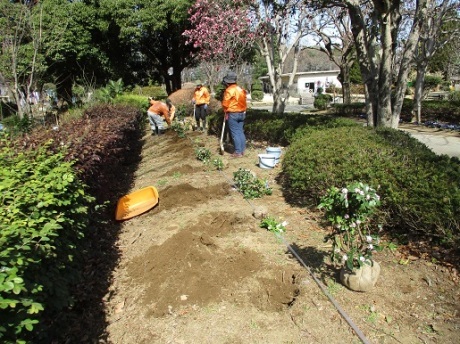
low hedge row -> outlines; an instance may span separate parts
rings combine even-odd
[[[130,176],[120,174],[123,165],[134,166],[139,154],[139,148],[146,116],[134,107],[125,106],[99,105],[86,110],[82,117],[62,124],[57,130],[40,129],[13,140],[5,135],[0,141],[0,195],[0,317],[0,343],[16,343],[32,341],[51,342],[49,334],[62,324],[54,320],[74,303],[74,295],[84,295],[83,290],[92,287],[82,275],[91,273],[90,264],[97,264],[98,255],[108,255],[115,239],[105,227],[102,231],[95,221],[97,211],[104,211],[103,204],[116,198],[120,191],[117,187],[121,182],[127,189],[131,184]],[[91,289],[93,295],[97,290]]]
[[[88,211],[94,199],[86,193],[84,184],[79,181],[71,162],[64,161],[64,154],[60,152],[55,154],[49,151],[46,146],[16,154],[15,148],[4,138],[0,155],[0,192],[2,196],[0,206],[0,341],[4,343],[20,342],[28,337],[27,331],[31,331],[40,320],[45,309],[50,313],[71,305],[73,301],[71,294],[71,288],[80,275],[78,265],[78,243],[83,236],[89,220]]]
[[[422,103],[422,122],[431,121],[443,121],[441,122],[460,124],[460,104],[458,100],[424,100]],[[335,115],[358,117],[365,118],[365,104],[361,102],[346,104],[341,104],[337,103],[332,105],[333,106]],[[403,122],[410,122],[413,118],[413,100],[409,99],[404,99],[400,117]]]
[[[458,160],[436,155],[420,142],[401,131],[390,129],[373,130],[360,126],[341,127],[310,130],[305,128],[299,132],[287,151],[282,162],[284,177],[284,185],[292,200],[299,203],[315,205],[330,186],[343,186],[353,181],[361,181],[377,188],[382,198],[382,208],[386,214],[386,228],[408,233],[415,232],[447,242],[458,241],[460,237],[460,165]]]

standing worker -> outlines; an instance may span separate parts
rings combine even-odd
[[[246,116],[247,104],[247,98],[246,91],[236,84],[237,76],[235,72],[229,71],[223,79],[223,83],[226,88],[223,96],[222,105],[225,115],[225,120],[228,120],[228,124],[231,136],[234,143],[235,150],[231,157],[237,158],[243,156],[246,146],[246,140],[243,128],[244,128],[244,121]]]
[[[195,118],[197,126],[197,130],[202,130],[200,131],[206,130],[206,123],[207,111],[210,100],[210,94],[208,88],[202,85],[201,81],[197,81],[192,102],[195,108]],[[202,123],[202,126],[200,126],[200,119]]]
[[[165,129],[165,120],[169,127],[170,126],[175,114],[175,106],[171,103],[170,98],[166,99],[166,104],[160,101],[155,100],[153,97],[148,97],[150,106],[147,112],[148,117],[152,131],[152,135],[160,135],[164,133]]]

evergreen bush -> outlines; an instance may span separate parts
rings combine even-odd
[[[349,126],[309,131],[308,135],[298,135],[287,151],[282,162],[285,186],[295,201],[304,204],[317,204],[328,188],[347,184],[354,181],[363,181],[369,184],[378,186],[378,191],[382,198],[382,209],[386,214],[387,227],[409,232],[416,232],[442,240],[458,239],[460,232],[460,188],[458,182],[460,178],[460,165],[457,160],[442,156],[437,156],[424,145],[406,133],[396,130],[386,129],[374,130],[358,126]]]
[[[332,101],[332,96],[328,94],[320,93],[316,96],[315,95],[314,105],[313,103],[315,109],[322,110],[326,110],[329,105]]]
[[[251,99],[255,101],[260,101],[263,99],[264,95],[262,84],[260,80],[258,79],[256,79],[252,85],[251,90]]]
[[[120,104],[134,107],[140,111],[144,113],[146,113],[148,108],[150,107],[149,100],[148,102],[148,97],[142,95],[130,94],[124,94],[119,96],[114,100],[114,104]]]
[[[147,86],[136,86],[132,91],[133,94],[148,97],[152,97],[157,100],[165,100],[168,96],[164,88],[164,87],[156,85],[151,85]]]
[[[28,338],[29,334],[40,322],[44,311],[49,315],[55,314],[65,307],[72,305],[71,288],[78,280],[80,272],[75,258],[78,253],[77,244],[82,238],[89,220],[89,207],[95,199],[85,193],[85,187],[77,178],[71,162],[64,162],[64,153],[51,154],[45,146],[17,154],[17,147],[12,146],[6,139],[2,139],[0,154],[0,173],[2,177],[0,184],[0,193],[2,197],[0,208],[0,336],[2,343],[14,343]]]

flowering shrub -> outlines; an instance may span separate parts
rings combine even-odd
[[[269,231],[276,233],[282,233],[286,231],[286,227],[284,227],[288,224],[287,221],[283,221],[282,223],[278,223],[276,219],[272,217],[268,216],[264,218],[263,218],[260,224],[260,228],[265,228]]]
[[[224,166],[224,164],[221,158],[216,158],[212,160],[213,165],[217,168],[216,169],[220,171],[223,170]]]
[[[372,264],[372,253],[380,248],[379,244],[380,240],[377,235],[371,233],[371,222],[372,216],[377,208],[380,204],[380,198],[374,189],[360,182],[355,182],[340,190],[335,187],[330,188],[322,198],[318,207],[325,210],[325,217],[333,225],[333,232],[329,235],[325,237],[326,241],[332,240],[333,244],[333,250],[331,256],[333,262],[345,265],[350,271],[360,267],[364,264]]]
[[[209,162],[211,158],[211,151],[208,149],[203,147],[199,147],[195,149],[195,155],[197,159],[204,162],[205,163]]]

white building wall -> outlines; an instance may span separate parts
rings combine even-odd
[[[297,92],[300,97],[307,97],[308,95],[312,95],[317,92],[318,87],[322,87],[323,89],[329,85],[330,86],[334,85],[341,88],[341,85],[337,78],[339,74],[340,70],[330,70],[328,71],[300,72],[295,75],[294,80],[292,87],[293,90],[297,90]],[[264,93],[271,93],[271,88],[268,76],[264,76],[259,79],[263,82],[264,88]],[[284,74],[281,76],[284,85],[287,85],[290,75],[291,74]]]
[[[297,89],[300,96],[305,96],[316,93],[316,92],[319,87],[323,88],[324,91],[326,87],[334,85],[341,88],[341,85],[337,77],[338,77],[339,71],[336,71],[313,72],[309,73],[299,73],[297,79]]]

